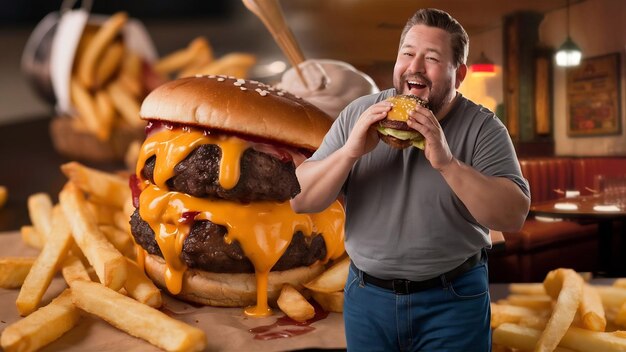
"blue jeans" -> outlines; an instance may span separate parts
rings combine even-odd
[[[482,352],[491,350],[490,313],[490,303],[486,255],[484,255],[480,263],[451,282],[445,282],[439,287],[404,295],[364,283],[360,272],[355,272],[351,265],[344,292],[344,320],[348,351],[395,351]]]

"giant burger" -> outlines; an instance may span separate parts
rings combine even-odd
[[[393,104],[392,109],[388,112],[387,117],[379,122],[377,126],[377,131],[380,138],[386,143],[392,147],[398,149],[402,149],[413,146],[424,150],[425,142],[423,135],[415,130],[408,126],[407,121],[409,117],[408,113],[416,108],[417,106],[428,107],[428,102],[414,95],[396,95],[385,100]]]
[[[148,274],[154,281],[174,295],[185,300],[213,306],[249,306],[245,313],[261,317],[271,313],[268,303],[275,302],[282,286],[287,282],[297,287],[319,274],[329,260],[336,259],[344,253],[343,240],[344,211],[337,201],[323,212],[314,214],[295,214],[288,201],[301,191],[294,168],[318,147],[332,122],[331,118],[313,105],[289,93],[258,82],[223,76],[198,76],[171,81],[152,91],[142,103],[140,114],[148,123],[146,139],[140,150],[135,175],[131,181],[136,209],[131,218],[131,230]]]

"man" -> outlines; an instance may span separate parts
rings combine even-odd
[[[492,112],[469,101],[456,91],[467,74],[468,37],[462,26],[444,11],[422,8],[409,19],[402,33],[393,76],[394,88],[357,99],[342,111],[316,153],[296,170],[303,191],[291,202],[297,212],[314,212],[325,208],[341,194],[345,196],[346,224],[346,248],[352,262],[345,290],[344,317],[348,349],[356,351],[490,351],[490,317],[487,268],[484,248],[491,246],[487,230],[515,231],[520,229],[528,212],[530,201],[528,185],[522,176],[511,140],[505,127]],[[425,136],[425,150],[410,147],[400,151],[380,142],[374,126],[392,109],[386,98],[398,94],[412,94],[429,101],[429,108],[419,107],[412,111],[407,124]]]

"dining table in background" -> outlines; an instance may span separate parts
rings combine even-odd
[[[583,222],[593,222],[598,224],[598,267],[596,274],[610,277],[626,275],[626,182],[622,182],[625,187],[616,187],[589,195],[567,197],[539,203],[531,206],[529,215],[548,220],[563,220]],[[614,235],[619,227],[619,256],[614,256],[612,247],[615,242]]]

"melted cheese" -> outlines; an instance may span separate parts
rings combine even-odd
[[[341,204],[337,201],[325,211],[317,214],[296,214],[291,208],[289,202],[277,202],[265,201],[242,204],[230,201],[200,198],[168,190],[166,182],[173,174],[174,166],[185,158],[193,149],[202,144],[217,144],[222,150],[219,181],[223,188],[234,188],[239,178],[239,160],[246,147],[246,142],[235,137],[209,137],[198,131],[181,132],[164,129],[151,135],[142,146],[136,173],[141,180],[141,171],[147,159],[156,154],[154,177],[155,185],[142,178],[143,188],[139,198],[139,214],[152,228],[166,263],[165,281],[168,290],[175,295],[182,291],[182,278],[187,267],[180,257],[184,241],[189,233],[191,224],[183,214],[196,214],[193,220],[207,220],[227,228],[227,233],[224,239],[227,243],[238,242],[255,269],[257,289],[257,306],[246,308],[246,315],[261,316],[272,314],[267,302],[268,273],[289,246],[294,233],[300,231],[307,237],[320,232],[325,240],[327,251],[326,261],[343,255],[343,225],[345,217]]]
[[[183,133],[179,130],[164,129],[150,135],[144,143],[140,151],[137,166],[136,173],[141,181],[147,181],[141,176],[141,171],[149,158],[157,155],[153,178],[156,185],[163,189],[167,189],[166,183],[174,174],[174,167],[188,156],[191,151],[204,144],[215,144],[221,148],[221,154],[219,180],[220,185],[225,189],[231,189],[237,184],[240,174],[240,157],[249,146],[246,141],[235,137],[215,136],[207,136],[201,131],[194,130]]]

